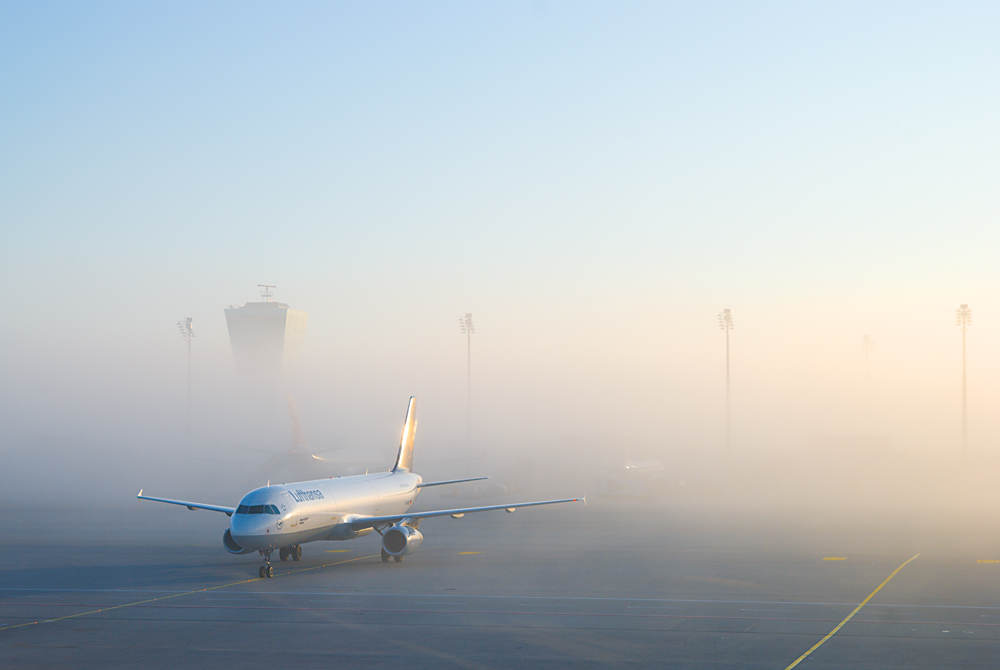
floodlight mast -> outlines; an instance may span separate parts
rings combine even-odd
[[[734,327],[731,309],[727,308],[717,316],[720,328],[724,330],[726,334],[726,449],[727,453],[731,451],[731,413],[730,390],[730,332]]]
[[[869,355],[873,348],[873,341],[870,335],[865,334],[863,339],[862,346],[865,357],[865,384],[864,407],[865,429],[870,431],[869,395]]]
[[[193,328],[193,317],[187,317],[186,320],[177,323],[178,328],[182,336],[187,343],[188,353],[187,416],[187,433],[188,445],[191,446],[192,440],[192,379],[191,356],[191,341],[195,336]]]
[[[472,313],[466,313],[464,317],[459,319],[460,330],[467,338],[467,446],[471,447],[472,441],[472,430],[471,426],[472,422],[471,407],[472,400],[471,395],[471,335],[475,333]]]
[[[967,304],[962,304],[956,311],[956,324],[961,328],[962,336],[962,445],[963,453],[967,453],[968,448],[967,431],[967,385],[966,362],[966,334],[967,328],[971,326],[971,311]]]

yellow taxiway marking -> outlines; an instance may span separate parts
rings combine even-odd
[[[482,552],[476,551],[467,551],[465,552],[458,552],[458,555],[472,555],[479,554]]]
[[[847,560],[847,557],[826,557],[822,559],[825,561],[840,561]]]
[[[0,631],[30,626],[43,623],[51,623],[69,619],[141,605],[194,594],[206,592],[263,580],[269,578],[253,578],[225,584],[179,593],[125,604],[87,611],[55,618],[47,619],[0,627]],[[362,560],[368,558],[374,558],[378,555],[372,555],[348,559],[341,561],[289,571],[285,575],[337,565]],[[279,577],[284,575],[275,575]]]
[[[993,564],[1000,563],[1000,560],[988,559],[979,559],[976,563],[980,563]]]
[[[804,660],[813,652],[834,635],[854,616],[898,573],[908,564],[917,558],[919,553],[906,561],[902,564],[891,574],[866,598],[842,621],[829,633],[807,651],[788,666],[785,670],[790,670],[796,666]]]
[[[339,549],[337,550],[328,550],[324,553],[346,553],[351,551],[353,550],[345,549]]]

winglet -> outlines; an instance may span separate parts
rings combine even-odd
[[[139,493],[137,495],[137,499],[142,497],[142,495],[143,489],[140,489]]]

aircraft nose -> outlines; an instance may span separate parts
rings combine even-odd
[[[230,531],[233,536],[245,534],[245,532],[248,528],[248,525],[246,515],[240,514],[235,514],[231,517],[230,524]]]
[[[231,520],[230,527],[230,531],[234,540],[243,547],[254,548],[260,543],[259,538],[266,535],[265,531],[268,529],[268,525],[266,515],[256,515],[234,514]]]

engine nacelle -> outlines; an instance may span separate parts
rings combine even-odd
[[[252,553],[256,550],[254,550],[245,548],[237,544],[233,538],[230,529],[226,529],[222,539],[224,547],[229,553],[238,555]]]
[[[389,555],[397,557],[403,557],[415,551],[421,545],[423,538],[422,534],[414,527],[403,525],[396,525],[385,531],[382,538],[382,547]]]

